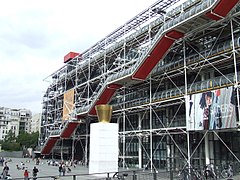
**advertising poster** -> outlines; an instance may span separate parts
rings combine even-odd
[[[217,129],[236,128],[236,104],[234,96],[234,87],[228,87],[224,88],[205,92],[196,94],[188,95],[186,108],[187,114],[186,122],[187,126],[187,130],[212,130]]]
[[[63,121],[66,120],[72,119],[71,118],[69,114],[72,113],[74,106],[74,89],[70,89],[72,90],[69,90],[65,93],[64,94],[63,112]]]

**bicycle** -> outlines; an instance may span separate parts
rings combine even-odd
[[[217,180],[217,176],[214,169],[214,165],[212,164],[207,164],[204,168],[204,172],[203,170],[204,174],[204,178],[206,179],[210,179]]]
[[[125,176],[126,177],[129,175],[127,173],[119,174],[119,172],[116,172],[113,176],[113,178],[116,178],[120,180],[125,180]]]
[[[229,166],[224,166],[223,171],[222,169],[221,176],[224,178],[229,178],[233,177],[233,169],[232,165],[227,165]]]
[[[190,168],[190,169],[186,166],[184,169],[180,170],[178,175],[179,179],[180,180],[204,180],[204,178],[200,172],[195,168]]]

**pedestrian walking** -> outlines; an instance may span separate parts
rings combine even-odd
[[[62,168],[63,177],[64,175],[65,177],[66,167],[63,163]]]
[[[40,159],[38,157],[36,160],[36,165],[39,165],[40,163]]]
[[[36,180],[37,178],[37,173],[40,171],[35,167],[37,166],[34,166],[33,171],[33,180]]]
[[[4,158],[2,156],[0,159],[0,165],[3,166],[4,162]]]
[[[7,175],[8,177],[9,168],[6,162],[5,165],[3,169],[3,174],[2,172],[3,176],[3,179],[6,179]]]
[[[29,180],[29,173],[27,169],[25,169],[24,174],[24,180]]]
[[[62,168],[63,170],[62,165],[60,162],[59,166],[59,170],[58,168],[59,172],[59,176],[61,176],[62,172]]]

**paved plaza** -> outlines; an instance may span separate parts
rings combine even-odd
[[[85,166],[78,165],[74,168],[75,167],[71,167],[71,172],[66,172],[66,175],[64,176],[59,177],[58,166],[56,166],[48,165],[47,160],[41,160],[39,165],[36,165],[34,161],[32,159],[28,158],[10,158],[11,160],[7,163],[10,169],[9,172],[10,176],[11,174],[12,179],[18,180],[23,179],[24,170],[20,169],[21,170],[17,169],[17,165],[22,168],[21,163],[22,161],[25,165],[23,166],[28,169],[31,178],[32,180],[32,170],[35,165],[39,171],[37,180],[51,180],[55,179],[68,180],[74,180],[73,175],[77,175],[76,176],[75,180],[87,180],[100,179],[104,180],[106,179],[106,175],[98,176],[88,175],[88,167],[83,167]],[[162,176],[165,174],[158,174],[158,175],[157,179],[162,180],[168,180],[170,179],[168,173],[167,176]],[[139,176],[138,179],[143,180],[152,180],[153,178],[149,176],[141,176],[141,179]],[[231,179],[236,180],[240,180],[240,176],[238,175],[239,176],[235,176]],[[133,179],[131,178],[133,177],[129,176],[125,179]],[[3,167],[0,166],[0,170],[2,173]],[[175,177],[174,176],[174,180],[179,178]]]
[[[32,170],[35,165],[39,171],[38,176],[41,180],[45,179],[47,180],[54,179],[53,177],[57,177],[59,174],[58,170],[58,166],[54,166],[50,165],[47,164],[47,160],[41,160],[39,165],[36,165],[34,161],[32,159],[28,158],[10,158],[11,160],[7,163],[10,169],[9,172],[10,176],[11,174],[12,179],[23,179],[24,170],[18,170],[17,168],[17,164],[21,169],[21,163],[22,161],[25,165],[23,166],[28,169],[31,178],[32,176]],[[88,174],[88,168],[78,165],[75,167],[77,168],[71,167],[71,172],[66,172],[66,177],[60,177],[60,179],[73,179],[72,176],[68,176],[68,175],[79,174]],[[0,171],[2,172],[3,168],[4,167],[0,167]],[[81,179],[85,179],[83,175],[81,178]],[[92,179],[89,177],[89,175],[87,179]],[[80,179],[80,177],[76,178],[76,179]],[[51,177],[47,177],[45,176],[51,176]],[[43,178],[44,176],[46,177],[45,178]]]

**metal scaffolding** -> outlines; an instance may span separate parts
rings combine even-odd
[[[189,166],[195,166],[202,167],[206,164],[213,163],[219,165],[230,160],[239,163],[240,154],[235,152],[235,147],[229,145],[230,142],[226,139],[227,134],[238,134],[239,112],[239,76],[240,14],[238,1],[232,1],[227,8],[224,0],[189,0],[174,9],[169,10],[170,6],[174,4],[179,0],[168,0],[157,2],[142,12],[81,54],[71,60],[50,76],[51,83],[44,96],[43,105],[41,138],[43,144],[48,137],[55,136],[67,140],[74,134],[75,145],[79,142],[83,156],[79,158],[86,164],[88,163],[89,125],[96,121],[95,104],[110,103],[114,108],[112,121],[119,124],[119,166],[125,168],[132,167],[156,169],[164,168],[171,172]],[[236,106],[236,124],[227,128],[195,130],[191,128],[188,109],[193,96],[211,91],[217,91],[221,89],[232,89]],[[67,92],[74,90],[73,109],[67,108],[70,112],[68,121],[63,120],[63,109],[67,102],[64,98]],[[229,152],[223,158],[216,155],[221,151],[225,151]],[[71,129],[71,132],[63,136],[65,129]],[[65,124],[68,128],[61,128]],[[72,157],[75,152],[72,148]],[[58,141],[55,146],[60,146]],[[70,147],[75,147],[73,142]],[[74,124],[73,128],[68,127]],[[74,123],[78,122],[79,126]]]

